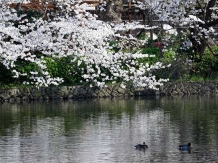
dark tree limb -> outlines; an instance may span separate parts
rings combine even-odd
[[[207,21],[211,20],[212,12],[213,12],[210,8],[214,7],[216,5],[216,1],[218,0],[210,0],[208,3],[207,7],[206,5],[206,11],[205,20]]]

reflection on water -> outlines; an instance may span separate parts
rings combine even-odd
[[[169,97],[154,99],[98,99],[79,101],[66,101],[38,102],[19,104],[10,104],[4,103],[0,105],[0,163],[30,163],[34,162],[47,163],[92,163],[100,162],[104,163],[117,162],[179,162],[217,162],[218,156],[218,118],[217,97],[201,97],[194,96],[190,97]],[[193,146],[191,153],[178,151],[178,145],[182,144],[192,142]],[[134,146],[145,141],[149,148],[144,151],[135,150]]]

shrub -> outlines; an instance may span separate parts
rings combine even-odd
[[[175,52],[171,50],[168,50],[163,53],[163,57],[159,60],[162,60],[160,61],[166,64],[170,64],[174,61],[176,57],[176,53]]]
[[[86,68],[87,67],[83,64],[85,63],[81,63],[78,67],[78,60],[72,62],[73,58],[73,56],[67,56],[69,57],[61,58],[53,58],[45,57],[46,64],[47,68],[47,70],[51,76],[52,77],[59,77],[63,78],[64,82],[63,81],[62,85],[72,85],[81,83],[82,79],[83,79],[82,76],[81,68],[83,67],[84,72]]]
[[[151,64],[153,64],[157,62],[160,56],[160,49],[156,47],[145,47],[147,48],[142,48],[142,54],[155,55],[152,57],[148,57],[142,58],[138,61],[141,62],[145,62]]]
[[[1,62],[0,65],[0,72],[1,70],[0,77],[0,86],[3,87],[6,85],[12,84],[16,84],[15,83],[17,80],[13,78],[13,75],[10,69],[9,71]]]
[[[205,78],[214,79],[218,76],[218,57],[213,55],[209,49],[207,48],[203,56],[201,56],[198,54],[195,56],[193,64],[193,68],[191,74],[193,76],[197,76]],[[218,47],[212,47],[212,50],[217,53],[218,53]]]

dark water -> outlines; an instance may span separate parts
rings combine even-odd
[[[201,97],[193,96],[191,97],[186,97],[146,99],[108,99],[76,101],[66,101],[40,102],[17,104],[9,104],[5,103],[0,105],[0,163],[100,163],[117,163],[121,162],[125,163],[142,162],[164,162],[168,163],[191,162],[218,162],[218,97]],[[192,142],[193,146],[191,153],[187,152],[182,152],[178,150],[178,144]],[[135,150],[134,145],[144,142],[150,147],[144,151]]]

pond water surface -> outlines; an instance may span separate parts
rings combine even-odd
[[[17,104],[12,104],[6,103],[0,104],[0,163],[99,163],[110,163],[157,162],[175,163],[200,162],[218,162],[218,97],[204,97],[193,96],[189,97],[177,97],[126,99],[94,99],[74,101],[62,101],[36,102]],[[178,144],[185,144],[191,142],[193,146],[191,152],[181,151],[178,150]],[[135,144],[146,142],[148,149],[141,151],[135,149]]]

